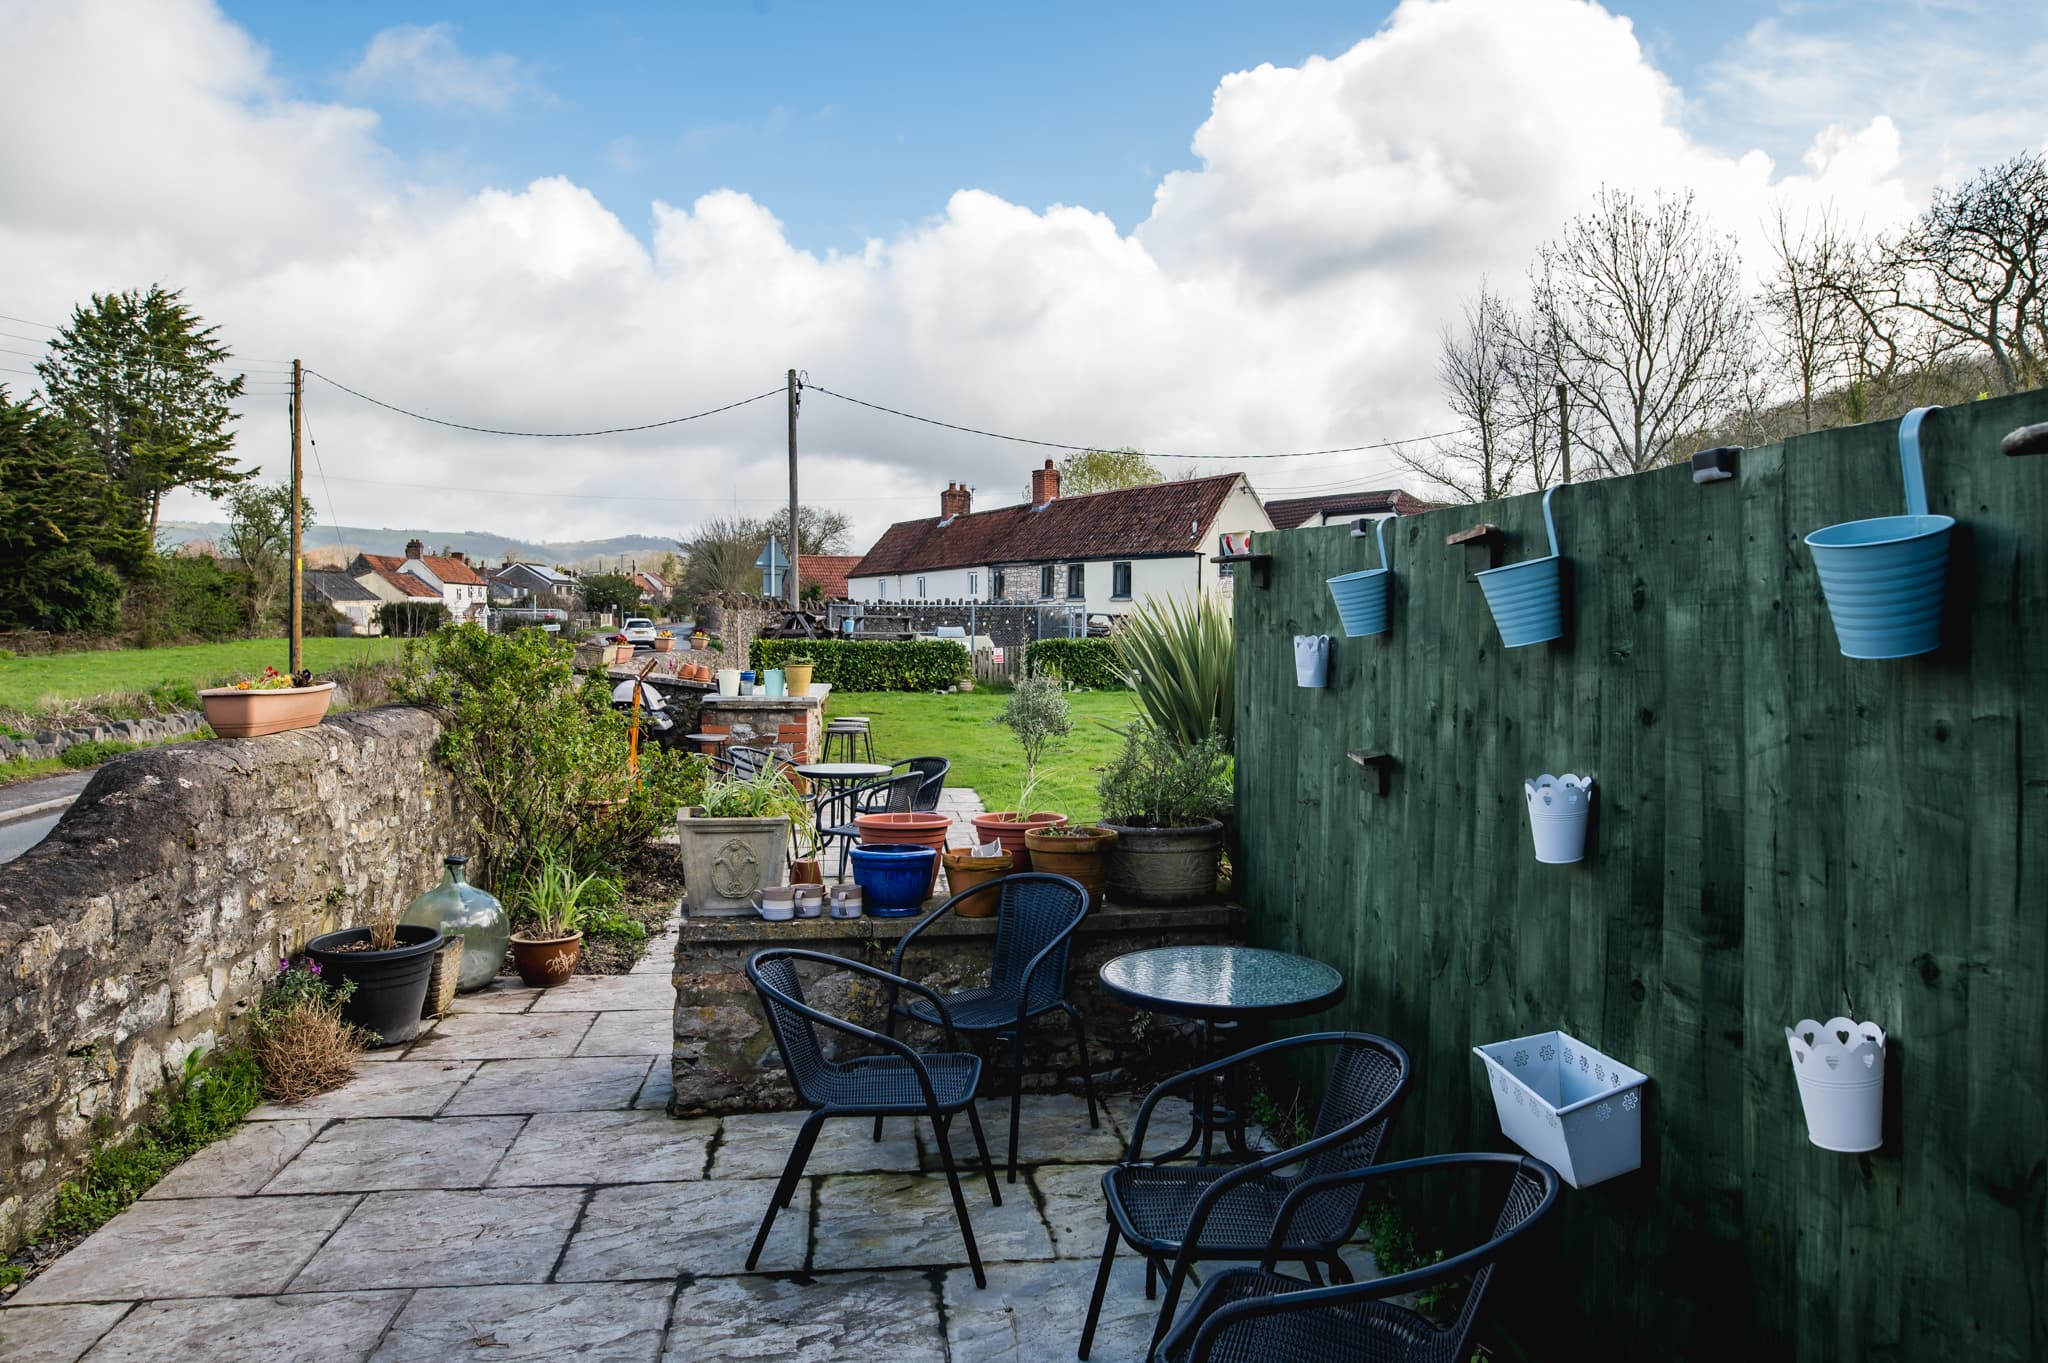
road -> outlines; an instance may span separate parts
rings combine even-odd
[[[91,779],[92,771],[81,771],[47,777],[0,787],[0,863],[11,861],[41,841],[50,831]]]

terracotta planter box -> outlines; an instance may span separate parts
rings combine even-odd
[[[1014,868],[1013,858],[1007,853],[991,856],[978,856],[966,849],[942,852],[940,860],[946,871],[949,894],[955,896],[1010,874]],[[998,913],[1000,898],[998,894],[978,895],[962,904],[953,911],[957,916],[972,918],[992,917]]]
[[[228,688],[209,688],[199,691],[206,722],[222,739],[258,736],[318,725],[329,707],[336,683],[329,682],[307,687],[270,690]]]
[[[653,650],[658,653],[668,653],[673,651],[675,644],[673,637],[663,638],[658,636],[652,643]]]
[[[948,815],[926,812],[904,812],[856,815],[855,821],[862,844],[913,845],[931,847],[935,854],[925,896],[930,897],[936,885],[939,857],[945,853],[947,837],[952,821]]]
[[[1063,834],[1044,829],[1034,829],[1026,833],[1025,842],[1030,851],[1033,870],[1068,877],[1080,883],[1087,892],[1090,907],[1101,907],[1106,881],[1106,854],[1117,839],[1117,833],[1106,828],[1085,826]]]
[[[1042,811],[1020,816],[1006,810],[973,816],[972,823],[980,842],[999,840],[1004,851],[1012,857],[1015,871],[1027,871],[1032,869],[1030,853],[1025,843],[1025,836],[1033,827],[1042,828],[1066,823],[1066,815]]]

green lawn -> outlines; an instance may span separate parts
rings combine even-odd
[[[1023,774],[1021,755],[1011,731],[994,722],[1008,701],[1008,694],[980,691],[962,694],[834,692],[827,703],[827,716],[870,715],[877,761],[897,761],[916,756],[938,755],[953,762],[946,784],[975,788],[988,810],[1012,809]],[[1123,726],[1136,716],[1135,700],[1130,692],[1077,692],[1070,695],[1075,723],[1073,734],[1044,759],[1033,804],[1036,809],[1058,811],[1077,821],[1099,817],[1098,780],[1123,740],[1103,724]]]
[[[32,710],[47,696],[74,699],[147,690],[163,683],[187,682],[197,686],[261,672],[266,665],[285,667],[288,649],[283,639],[139,649],[92,651],[0,659],[0,708]],[[305,664],[317,673],[364,656],[385,660],[396,656],[400,640],[320,637],[304,640]]]

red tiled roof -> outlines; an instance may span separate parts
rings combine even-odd
[[[1342,493],[1321,496],[1265,501],[1265,510],[1277,530],[1295,528],[1320,517],[1325,520],[1374,515],[1413,515],[1440,508],[1444,503],[1422,501],[1400,489]]]
[[[441,593],[419,578],[409,573],[378,567],[373,564],[371,570],[380,578],[396,587],[409,597],[425,599],[441,600]],[[366,559],[373,556],[364,555]]]
[[[486,585],[486,580],[472,564],[448,556],[422,555],[421,562],[446,585]]]
[[[846,600],[848,593],[848,577],[851,570],[863,560],[861,555],[828,555],[799,553],[799,581],[801,590],[807,591],[812,583],[820,584],[827,600]]]
[[[1210,526],[1241,475],[1232,473],[1203,478],[1166,482],[1053,500],[1037,511],[1023,504],[957,517],[942,525],[938,517],[893,524],[847,575],[869,576],[990,564],[1153,556],[1203,551]]]

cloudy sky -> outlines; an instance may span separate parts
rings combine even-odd
[[[1432,378],[1437,330],[1484,276],[1514,293],[1530,255],[1605,183],[1690,188],[1724,228],[1750,240],[1774,196],[1833,203],[1873,228],[1909,214],[1933,187],[2048,140],[2048,32],[2036,0],[1810,0],[1589,4],[1580,0],[852,6],[826,4],[306,6],[236,0],[0,1],[0,381],[25,389],[38,342],[89,293],[165,282],[218,324],[252,380],[237,449],[273,477],[289,467],[282,365],[297,356],[321,375],[395,406],[467,424],[556,433],[657,422],[779,389],[790,366],[837,393],[1000,433],[1160,451],[1169,470],[1416,435],[1448,424]],[[306,407],[325,479],[312,487],[321,519],[564,538],[631,532],[678,535],[712,514],[764,514],[785,494],[780,396],[664,430],[571,441],[477,436],[400,417],[314,379]],[[1043,450],[907,422],[812,391],[801,414],[805,498],[844,506],[862,544],[889,521],[936,513],[938,489],[960,478],[988,505],[1014,499]],[[1386,455],[1245,461],[1268,496],[1392,482]],[[165,514],[206,519],[208,504],[182,496]]]

